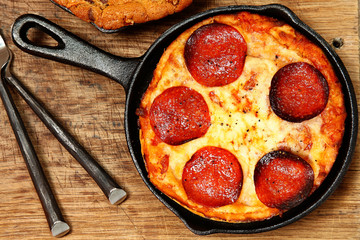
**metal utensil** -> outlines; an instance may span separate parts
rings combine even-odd
[[[58,237],[63,236],[69,232],[70,228],[68,224],[64,220],[61,212],[47,180],[29,137],[19,113],[12,99],[8,89],[5,83],[5,68],[9,65],[10,59],[10,54],[1,35],[0,36],[0,62],[1,70],[0,93],[1,97],[9,118],[12,127],[26,164],[32,180],[35,187],[43,208],[51,231],[53,236]]]
[[[57,139],[82,166],[95,181],[107,197],[111,204],[119,204],[125,200],[127,196],[127,194],[98,163],[84,148],[80,143],[75,140],[55,119],[39,102],[23,85],[15,76],[11,74],[9,63],[5,68],[5,74],[4,76],[8,83],[14,87],[32,109]],[[10,50],[10,62],[12,58],[12,54]]]
[[[240,5],[216,8],[195,15],[171,27],[160,36],[141,57],[128,59],[113,55],[94,46],[61,27],[41,17],[27,14],[20,17],[13,23],[12,34],[14,43],[21,49],[31,54],[81,67],[106,76],[118,82],[124,87],[126,94],[126,100],[124,118],[124,127],[129,150],[135,165],[144,182],[157,198],[179,217],[190,230],[201,235],[216,233],[240,233],[244,234],[255,233],[273,230],[287,225],[301,219],[323,203],[335,190],[342,180],[350,164],[356,145],[358,129],[358,114],[356,97],[352,83],[346,68],[337,54],[323,38],[303,22],[287,7],[277,4],[257,6]],[[183,32],[203,20],[221,14],[233,14],[242,11],[247,11],[273,17],[289,24],[319,46],[325,53],[335,70],[343,89],[346,111],[348,115],[346,120],[345,133],[337,158],[328,176],[319,188],[308,198],[302,204],[283,214],[263,221],[244,223],[223,222],[204,218],[193,213],[168,197],[156,188],[148,178],[148,173],[143,156],[139,137],[138,118],[137,112],[141,99],[153,77],[153,73],[165,49]],[[47,47],[34,45],[27,37],[26,33],[33,27],[51,36],[60,44],[56,47]]]

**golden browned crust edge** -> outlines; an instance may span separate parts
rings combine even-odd
[[[315,161],[319,171],[318,175],[314,183],[313,192],[321,184],[331,169],[341,143],[344,132],[344,122],[346,117],[346,113],[341,86],[330,63],[320,48],[311,42],[304,36],[293,29],[289,27],[290,32],[275,32],[274,28],[284,25],[285,23],[264,16],[243,12],[238,14],[236,18],[243,24],[242,28],[247,28],[247,31],[261,32],[262,31],[268,32],[273,31],[271,34],[283,45],[290,49],[295,50],[319,69],[328,80],[330,93],[329,102],[326,108],[319,117],[323,119],[323,123],[321,127],[321,132],[325,134],[328,138],[326,143],[328,147],[333,149],[325,158],[329,157],[333,161],[327,161],[327,159],[319,159]],[[254,221],[266,219],[282,213],[279,209],[266,208],[263,215],[256,212],[252,218],[241,220],[241,213],[235,214],[223,214],[215,213],[209,208],[194,205],[183,199],[173,191],[173,185],[161,182],[162,174],[163,170],[161,165],[153,165],[149,159],[150,149],[145,145],[144,132],[152,131],[147,118],[147,111],[151,103],[147,103],[142,102],[141,109],[141,113],[139,119],[141,128],[140,137],[144,159],[146,164],[150,179],[155,186],[164,193],[178,202],[191,211],[199,215],[217,220],[233,222],[240,221]],[[173,55],[169,54],[170,57],[160,61],[157,68],[154,73],[154,78],[143,98],[149,100],[146,96],[151,92],[155,91],[157,83],[161,78],[162,69],[168,64],[175,64],[172,60]],[[186,31],[190,33],[202,25],[216,21],[223,21],[230,15],[225,15],[207,19]],[[182,44],[181,41],[174,41],[167,50],[172,51],[177,48],[176,44]],[[287,62],[282,59],[276,59],[279,68]],[[152,141],[156,144],[160,141],[156,136],[152,135],[153,137]],[[162,156],[163,154],[160,149],[158,155]],[[174,177],[172,181],[178,181]],[[260,22],[265,24],[258,24]]]
[[[115,0],[52,0],[56,3],[70,10],[74,15],[87,22],[91,22],[101,28],[108,30],[113,30],[121,28],[125,26],[156,20],[183,10],[191,4],[193,0],[163,0],[159,1],[145,0],[135,0],[131,1]]]

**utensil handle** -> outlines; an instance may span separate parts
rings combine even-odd
[[[66,224],[49,184],[43,171],[40,163],[34,149],[18,111],[12,99],[3,79],[0,79],[0,94],[12,127],[28,169],[30,175],[42,205],[50,228],[53,235],[58,237],[66,234],[71,228]]]
[[[7,74],[6,79],[18,92],[37,115],[58,140],[82,166],[95,181],[107,197],[111,204],[118,204],[125,200],[127,194],[126,193],[98,163],[83,147],[83,146],[74,139],[55,119],[39,102],[22,84],[22,83],[11,74]]]
[[[25,14],[16,19],[12,28],[12,37],[14,42],[19,48],[28,53],[49,59],[81,67],[98,73],[108,77],[118,82],[124,87],[126,91],[129,89],[130,80],[135,69],[141,58],[124,58],[110,54],[83,40],[70,32],[50,21],[40,16],[31,14]],[[37,45],[28,38],[27,33],[31,28],[35,28],[47,34],[59,43],[55,46]]]

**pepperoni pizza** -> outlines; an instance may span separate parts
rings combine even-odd
[[[183,206],[201,216],[222,221],[236,222],[257,221],[270,218],[298,205],[317,189],[329,172],[336,158],[343,136],[346,114],[341,86],[331,65],[321,49],[289,25],[274,18],[246,12],[240,12],[236,14],[220,15],[204,20],[185,31],[166,49],[159,62],[138,111],[142,151],[151,182],[160,190]]]

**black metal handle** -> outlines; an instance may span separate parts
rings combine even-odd
[[[19,113],[4,82],[2,77],[0,81],[0,94],[16,138],[29,172],[45,213],[49,226],[53,235],[58,237],[66,234],[70,229],[64,220],[61,212],[55,198],[41,166],[32,144]]]
[[[37,115],[58,140],[82,166],[96,182],[112,204],[120,204],[126,197],[126,193],[98,163],[84,148],[84,147],[73,138],[55,119],[39,102],[23,85],[20,81],[7,71],[5,78],[18,92]]]
[[[57,61],[81,67],[98,73],[108,77],[118,82],[128,91],[132,76],[135,69],[141,58],[123,58],[106,52],[94,46],[52,22],[40,16],[31,14],[25,14],[16,19],[12,28],[12,37],[15,44],[22,50],[31,54]],[[47,34],[57,41],[57,46],[43,46],[37,45],[28,38],[27,33],[31,28],[35,28]]]

